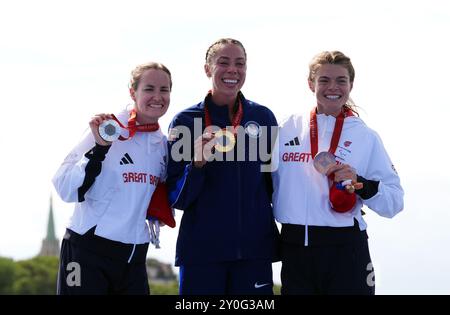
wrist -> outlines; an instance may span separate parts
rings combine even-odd
[[[202,168],[204,165],[205,163],[206,165],[206,161],[194,161],[193,164],[194,167],[198,168]]]

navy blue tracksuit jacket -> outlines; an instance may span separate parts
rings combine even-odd
[[[243,115],[240,125],[254,132],[245,132],[245,161],[237,160],[237,146],[241,144],[239,136],[234,150],[227,153],[234,156],[234,161],[226,160],[223,152],[224,160],[207,162],[202,168],[195,168],[192,163],[194,152],[194,139],[201,135],[205,127],[204,110],[206,101],[213,125],[224,128],[231,125],[227,106],[216,106],[209,97],[198,104],[188,108],[176,115],[170,125],[168,146],[169,150],[168,175],[166,182],[169,189],[170,201],[173,207],[184,211],[177,241],[175,265],[242,260],[277,260],[278,231],[273,216],[271,201],[272,188],[270,172],[261,172],[261,165],[270,163],[259,152],[256,159],[249,156],[250,146],[260,141],[257,148],[265,141],[266,153],[270,153],[272,132],[271,127],[276,130],[277,123],[274,115],[269,109],[254,102],[247,100],[239,93],[243,108]],[[202,124],[198,134],[194,134],[194,118],[201,119]],[[189,153],[190,157],[178,162],[175,153]],[[183,125],[190,130],[190,134],[182,134]],[[259,138],[255,137],[255,125],[261,132]],[[180,147],[179,142],[184,140],[190,147]]]

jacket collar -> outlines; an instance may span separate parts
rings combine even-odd
[[[133,141],[139,145],[155,145],[161,143],[164,139],[164,135],[161,130],[161,128],[153,132],[146,132],[142,133],[140,132],[136,133],[132,139],[125,141]],[[125,126],[128,124],[128,119],[130,115],[130,111],[129,109],[125,109],[116,115],[117,119]]]

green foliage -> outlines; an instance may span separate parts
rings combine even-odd
[[[11,294],[13,291],[14,280],[16,272],[16,265],[12,259],[0,257],[0,295]]]
[[[155,283],[151,281],[150,282],[150,294],[153,295],[178,295],[179,290],[178,289],[178,282],[176,281],[171,281],[166,284],[162,283]]]
[[[16,265],[16,274],[12,292],[13,294],[28,295],[34,294],[49,295],[54,295],[56,292],[57,277],[58,269],[58,257],[42,256],[40,257],[36,257],[32,259],[22,261],[18,261]]]
[[[176,281],[171,281],[166,284],[160,283],[154,283],[150,282],[150,291],[151,295],[178,295],[179,290],[178,289],[178,282]],[[273,291],[275,295],[280,295],[281,293],[281,285],[275,284],[273,287]]]
[[[59,260],[58,257],[44,256],[40,256],[27,260],[14,262],[12,259],[0,257],[0,295],[8,294],[29,295],[33,294],[46,295],[52,295],[56,293],[57,277]],[[174,280],[166,282],[161,282],[150,279],[150,289],[151,295],[178,295],[178,282]],[[279,295],[281,289],[280,285],[274,285],[274,294]],[[149,265],[156,266],[159,262],[153,259]]]
[[[281,295],[281,286],[282,285],[274,284],[273,289],[274,294],[277,295]]]
[[[160,264],[161,263],[157,260],[153,258],[148,258],[146,261],[146,265],[150,267],[158,267]]]

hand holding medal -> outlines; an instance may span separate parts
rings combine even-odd
[[[98,128],[98,130],[100,137],[106,141],[112,142],[117,140],[120,136],[121,132],[121,129],[119,125],[116,121],[112,119],[107,119],[109,120],[105,120],[103,123],[102,122]]]
[[[336,121],[330,145],[330,151],[318,152],[318,134],[316,109],[311,110],[310,119],[310,133],[311,153],[314,158],[313,164],[318,172],[327,176],[333,181],[338,183],[330,185],[329,197],[332,209],[338,212],[343,213],[349,211],[354,207],[356,200],[355,190],[362,188],[362,183],[356,183],[357,178],[355,170],[348,165],[344,164],[337,165],[335,159],[334,153],[338,145],[345,117],[352,115],[351,111],[346,111],[342,112],[336,117]]]
[[[214,148],[218,151],[224,153],[231,151],[234,147],[236,143],[236,128],[240,125],[243,115],[243,107],[241,101],[238,95],[235,103],[236,111],[231,118],[232,126],[229,126],[229,128],[223,128],[213,133],[211,129],[212,121],[211,115],[209,112],[208,107],[206,101],[205,104],[204,114],[205,116],[205,124],[207,132],[212,134],[216,141]],[[207,98],[211,95],[211,91],[209,91]]]
[[[333,178],[334,182],[336,182],[337,188],[342,190],[344,189],[351,194],[358,190],[363,188],[363,184],[358,182],[357,181],[357,175],[355,169],[350,166],[346,164],[341,164],[337,165],[334,165],[329,168],[326,175]]]
[[[157,123],[137,125],[136,119],[137,113],[135,109],[130,110],[130,116],[128,120],[128,126],[124,126],[113,114],[101,114],[97,115],[91,120],[90,125],[92,131],[94,135],[96,142],[101,145],[110,145],[112,141],[120,140],[122,141],[130,139],[134,136],[136,132],[151,132],[155,131],[159,129],[159,124]],[[123,137],[121,134],[123,129],[128,130],[129,134],[128,137]]]
[[[337,212],[342,213],[349,211],[354,207],[356,200],[355,189],[359,189],[362,188],[362,183],[356,183],[356,174],[351,166],[344,164],[336,164],[334,155],[329,152],[321,152],[316,155],[313,164],[317,171],[326,176],[333,181],[329,191],[329,198],[332,209]]]
[[[209,159],[212,154],[212,150],[215,145],[215,139],[213,133],[206,132],[198,137],[194,142],[194,160],[193,162],[195,167],[200,168],[204,166]]]
[[[101,113],[103,114],[98,114],[93,117],[89,123],[92,133],[94,136],[95,142],[100,145],[105,146],[111,145],[112,138],[107,136],[107,134],[111,134],[112,132],[111,128],[107,127],[107,123],[113,121],[111,116],[113,115]],[[104,130],[107,129],[107,131]]]
[[[236,137],[235,133],[231,132],[225,128],[223,129],[216,131],[218,132],[213,133],[216,143],[214,147],[217,151],[224,153],[231,151],[234,147],[236,143]]]
[[[330,177],[332,174],[334,177],[334,181],[337,182],[337,189],[345,189],[349,193],[353,193],[357,190],[363,188],[363,184],[356,181],[356,173],[353,168],[348,165],[344,164],[337,165],[335,161],[334,155],[327,151],[323,151],[318,153],[314,158],[314,162],[313,163],[316,170],[320,173]]]

